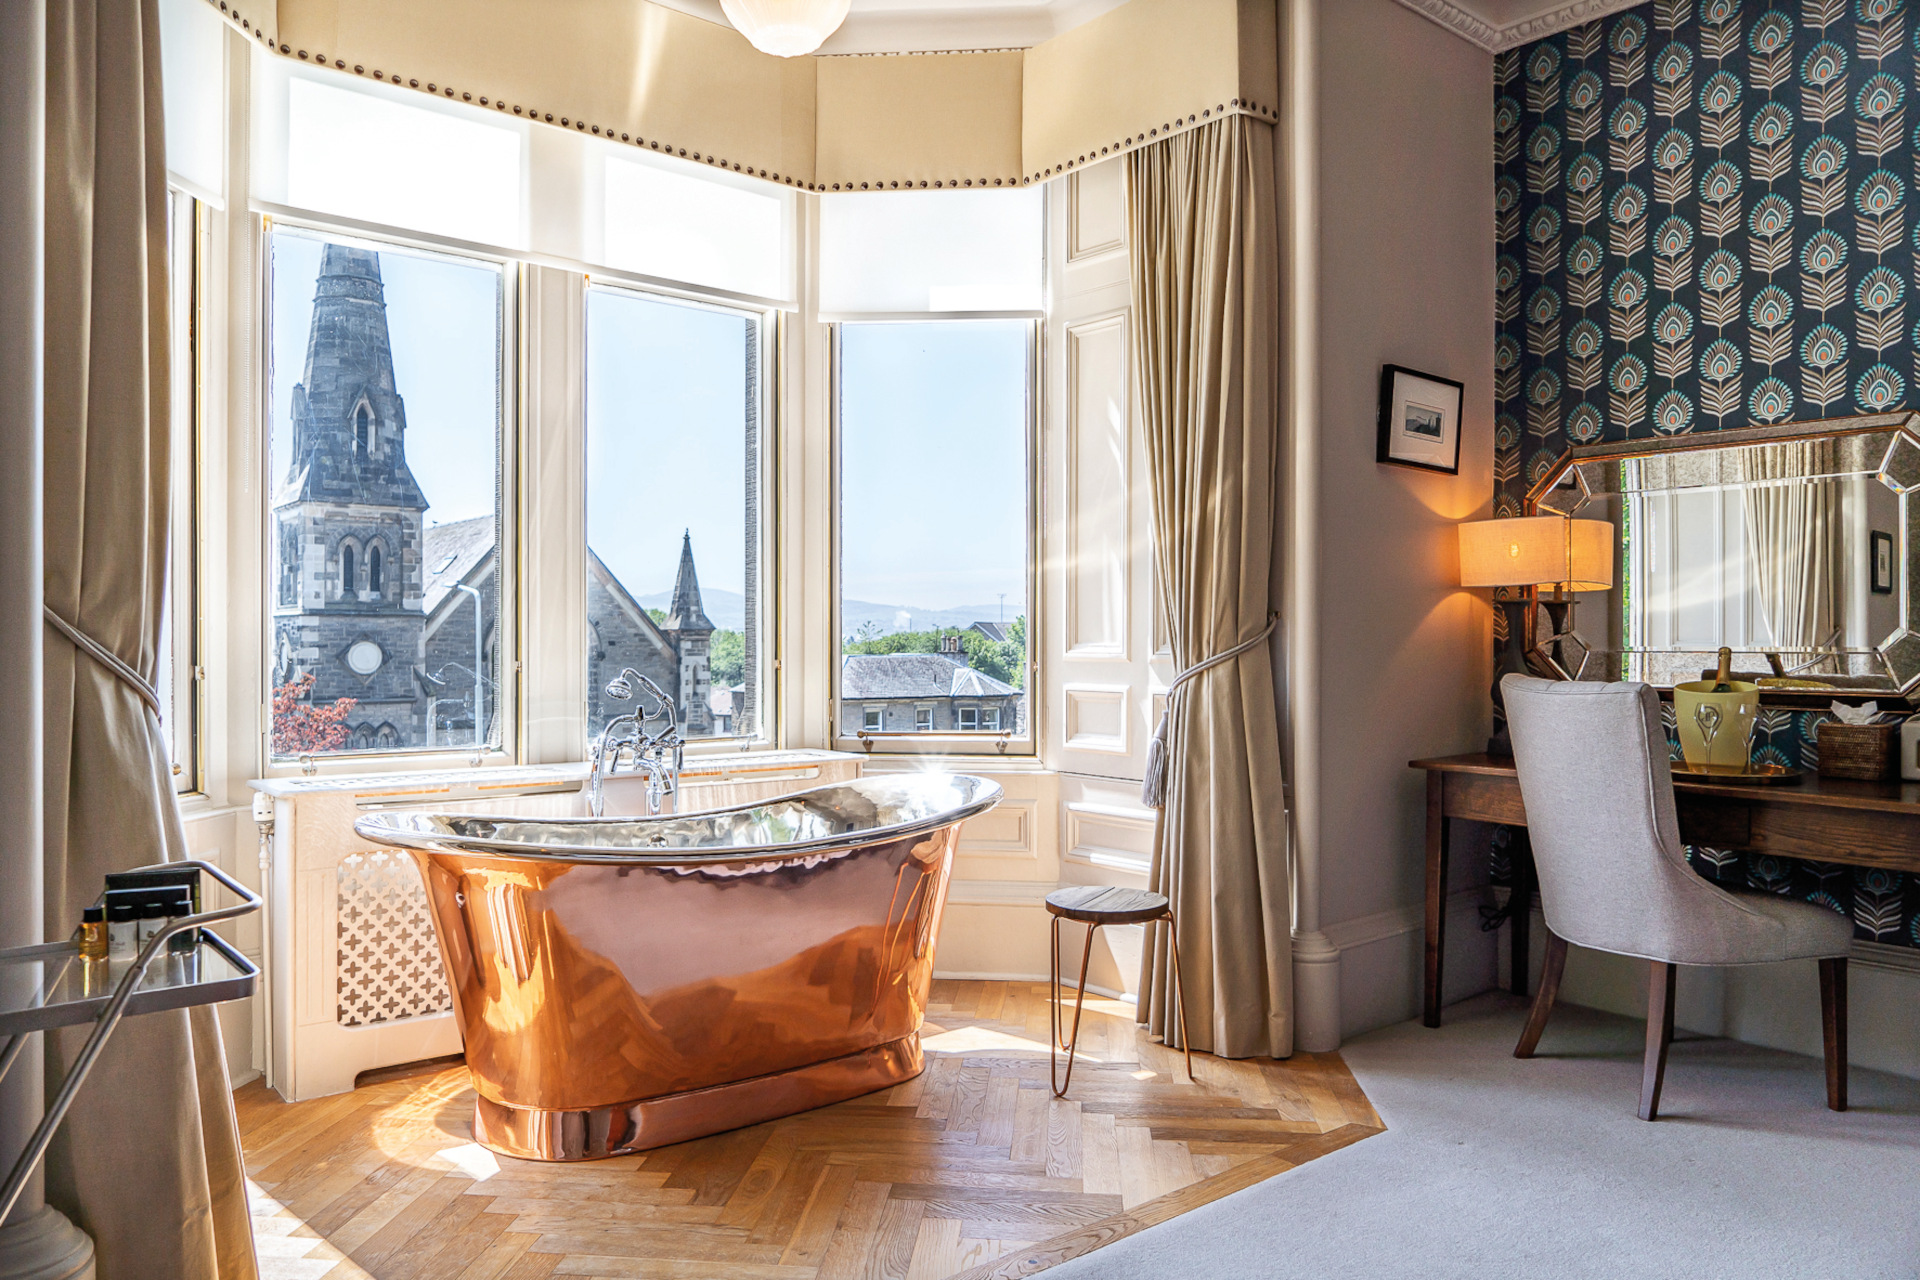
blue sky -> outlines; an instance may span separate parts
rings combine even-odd
[[[672,589],[684,530],[690,531],[701,588],[743,592],[745,557],[745,481],[746,345],[756,325],[740,316],[597,287],[588,293],[587,410],[588,542],[633,595],[644,596]]]
[[[927,609],[996,606],[1005,592],[1009,619],[1024,611],[1027,522],[1026,444],[1030,321],[998,320],[844,324],[840,342],[841,568],[843,597]]]
[[[841,344],[842,588],[845,597],[921,610],[995,607],[1004,592],[1008,619],[1025,610],[1027,363],[1032,330],[1025,320],[844,325]],[[691,531],[702,588],[739,592],[744,588],[745,353],[753,323],[744,317],[601,287],[588,293],[588,541],[636,597],[671,589],[684,528]],[[492,513],[496,503],[500,273],[490,266],[383,250],[381,256],[397,388],[407,407],[409,464],[430,502],[428,525]],[[322,240],[284,232],[274,234],[272,485],[284,479],[294,383],[301,378]]]

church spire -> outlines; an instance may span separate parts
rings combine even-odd
[[[396,391],[391,345],[378,252],[329,243],[322,250],[302,380],[292,391],[293,442],[281,501],[344,501],[422,511],[429,505],[405,461],[405,404]]]
[[[672,598],[663,630],[670,632],[712,632],[715,628],[704,611],[691,548],[690,530],[683,533],[683,544]]]

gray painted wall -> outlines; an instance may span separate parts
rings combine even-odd
[[[1317,6],[1320,237],[1319,362],[1322,445],[1320,501],[1321,920],[1341,952],[1342,1030],[1347,1035],[1416,1015],[1419,991],[1419,937],[1370,918],[1420,903],[1423,891],[1424,783],[1408,759],[1480,749],[1490,729],[1492,617],[1485,595],[1457,587],[1456,523],[1491,511],[1493,420],[1492,58],[1392,0],[1326,0]],[[1406,366],[1465,382],[1460,475],[1452,477],[1375,463],[1377,388],[1382,363]],[[1483,935],[1455,927],[1448,948],[1456,995],[1492,983],[1491,954]],[[1456,885],[1486,882],[1485,833],[1460,832],[1456,840]]]

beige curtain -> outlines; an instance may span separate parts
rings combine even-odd
[[[48,0],[45,390],[45,601],[52,612],[110,651],[150,685],[155,677],[168,526],[167,187],[163,145],[157,0]],[[57,1136],[47,1162],[47,1198],[94,1238],[99,1280],[253,1280],[256,1272],[235,1121],[217,1022],[204,1008],[129,1018],[118,1028]],[[74,926],[111,871],[184,855],[184,842],[158,719],[140,691],[49,626],[45,662],[47,930],[56,937]],[[62,1079],[88,1028],[77,1028],[49,1042],[49,1082]]]
[[[1745,522],[1748,563],[1772,644],[1783,651],[1815,650],[1829,645],[1841,623],[1839,580],[1844,571],[1840,561],[1840,501],[1835,481],[1805,477],[1830,475],[1834,469],[1830,441],[1795,441],[1743,449],[1740,454],[1740,477],[1744,482]],[[1805,655],[1787,660],[1790,667],[1806,661]]]
[[[1176,668],[1184,671],[1257,636],[1269,622],[1279,460],[1279,236],[1272,125],[1237,115],[1160,142],[1128,157],[1134,365],[1149,462],[1157,568]],[[1228,1057],[1288,1056],[1293,1046],[1289,873],[1281,801],[1281,763],[1271,652],[1263,643],[1196,676],[1170,701],[1165,799],[1156,831],[1150,882],[1170,899],[1178,928],[1183,992],[1193,1047]],[[1168,949],[1159,930],[1150,930],[1142,963],[1141,1019],[1170,1044],[1178,1044]]]

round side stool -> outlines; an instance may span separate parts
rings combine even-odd
[[[1072,886],[1049,893],[1044,904],[1051,915],[1050,1070],[1054,1096],[1064,1098],[1071,1079],[1094,933],[1102,926],[1166,921],[1173,958],[1174,988],[1189,1079],[1194,1080],[1183,998],[1180,986],[1177,936],[1168,898],[1148,891],[1108,886]],[[1075,1010],[1070,1037],[1062,1040],[1060,928],[1063,919],[1087,924]],[[1068,1054],[1064,1079],[1056,1076],[1059,1050]]]

